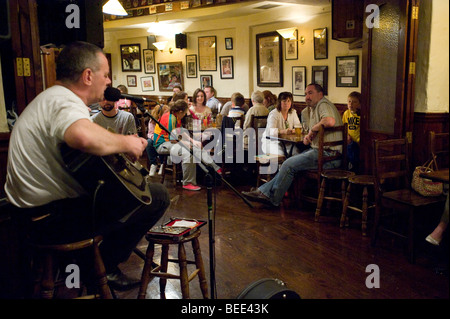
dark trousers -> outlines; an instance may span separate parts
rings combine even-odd
[[[348,160],[351,165],[350,171],[357,173],[359,172],[360,156],[360,148],[359,144],[353,141],[347,146],[347,152]]]
[[[111,272],[118,264],[127,260],[135,247],[145,234],[164,214],[170,203],[168,191],[162,184],[153,183],[148,185],[152,196],[152,201],[150,205],[142,205],[133,212],[126,221],[122,222],[120,218],[126,216],[129,212],[118,211],[111,207],[106,211],[94,212],[92,208],[92,200],[87,197],[59,200],[37,208],[21,210],[24,216],[38,216],[49,214],[48,216],[37,221],[26,223],[27,231],[31,240],[41,243],[66,243],[86,239],[98,234],[103,236],[103,241],[100,245],[100,249],[107,273]]]

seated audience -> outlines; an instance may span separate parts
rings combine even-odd
[[[251,98],[253,106],[250,108],[246,114],[243,128],[244,130],[251,126],[251,117],[252,115],[257,116],[267,116],[269,113],[269,111],[263,103],[264,99],[264,97],[263,93],[259,91],[254,91],[251,97]]]
[[[132,101],[125,99],[120,99],[116,102],[115,103],[115,107],[118,109],[129,109],[132,103]],[[128,90],[126,86],[124,85],[118,85],[117,88],[123,94],[128,94]]]
[[[277,99],[275,95],[270,91],[269,90],[265,90],[263,91],[264,97],[264,101],[263,103],[264,105],[268,110],[270,112],[275,108],[276,108],[277,103]]]
[[[207,152],[202,150],[202,146],[200,141],[194,140],[185,132],[179,130],[182,126],[181,122],[188,112],[188,104],[182,99],[170,104],[170,112],[164,114],[159,122],[171,132],[176,131],[170,135],[162,128],[157,123],[154,133],[154,146],[159,154],[171,155],[172,162],[181,157],[181,161],[183,173],[183,189],[187,190],[196,191],[202,189],[197,185],[196,176],[196,164],[189,150],[191,147],[197,159],[201,159],[208,165],[212,167],[216,172],[220,173],[220,168],[213,161]],[[181,141],[177,142],[178,135],[182,135]],[[183,147],[180,143],[184,143],[187,148]]]
[[[277,137],[281,134],[288,134],[295,133],[294,125],[300,125],[300,121],[297,114],[296,110],[292,107],[293,103],[293,95],[289,92],[283,92],[278,95],[277,108],[271,111],[268,116],[267,125],[262,137],[262,149],[266,154],[279,155],[284,155],[284,151],[279,141],[267,139],[266,136],[273,136]],[[292,154],[298,153],[297,147],[295,148]]]
[[[306,95],[305,100],[307,107],[303,116],[309,118],[309,131],[302,142],[306,145],[311,145],[311,147],[301,153],[288,158],[281,166],[279,171],[272,180],[262,185],[256,190],[248,192],[241,192],[250,200],[262,202],[270,205],[279,206],[285,194],[288,190],[296,175],[305,170],[313,169],[317,169],[318,155],[318,137],[317,133],[321,125],[327,127],[331,127],[343,125],[341,116],[334,104],[324,97],[323,88],[317,84],[309,84],[306,89]],[[342,139],[342,135],[337,132],[326,132],[325,140],[332,141]],[[340,159],[325,164],[323,169],[330,169],[339,167],[341,163]],[[286,103],[286,95],[282,92],[279,97],[278,106],[280,103]],[[323,152],[332,153],[343,150],[339,149],[330,149]],[[270,113],[278,111],[274,110]]]
[[[110,101],[104,100],[99,103],[102,111],[92,116],[92,121],[107,129],[109,128],[113,129],[115,133],[127,135],[137,134],[137,131],[134,117],[131,113],[115,108],[115,101]]]
[[[212,113],[216,114],[219,112],[221,105],[220,101],[216,98],[217,92],[214,88],[214,87],[208,85],[204,87],[204,91],[206,100],[206,106],[210,108],[212,112]]]
[[[167,103],[170,103],[172,100],[175,94],[176,94],[182,91],[182,86],[180,85],[175,85],[173,88],[173,95],[171,96],[167,99]]]
[[[225,103],[222,107],[220,111],[220,114],[223,116],[228,116],[230,110],[232,106],[232,102],[234,95],[238,94],[242,94],[238,92],[232,93],[231,100]],[[249,105],[248,107],[247,103],[244,103],[244,105],[240,107],[246,112],[249,110]]]
[[[358,173],[359,169],[360,139],[360,124],[361,94],[358,92],[351,92],[348,97],[348,109],[344,113],[342,118],[343,122],[348,124],[348,131],[347,140],[348,144],[347,149],[347,153],[349,164],[349,170]]]
[[[229,112],[228,117],[235,118],[240,118],[240,117],[245,115],[245,110],[241,107],[244,105],[245,101],[245,100],[242,94],[238,93],[239,94],[234,95],[234,97],[232,100],[232,106]]]
[[[156,122],[150,118],[148,125],[148,132],[147,136],[148,140],[147,139],[148,145],[147,143],[146,151],[148,156],[150,168],[149,173],[150,176],[155,176],[158,168],[158,164],[157,157],[158,159],[158,154],[153,144],[154,131],[156,126]],[[170,111],[169,105],[157,105],[152,109],[151,114],[155,119],[159,121],[161,119],[162,115]],[[161,175],[163,167],[161,164],[158,174]]]
[[[189,109],[191,115],[194,120],[202,120],[206,119],[208,124],[210,124],[212,120],[211,115],[212,117],[212,113],[210,108],[206,106],[206,96],[205,92],[201,89],[198,89],[194,92],[193,97],[192,105]]]

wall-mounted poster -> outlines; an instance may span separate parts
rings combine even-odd
[[[316,60],[323,59],[327,59],[328,57],[327,35],[327,28],[321,28],[319,29],[314,29],[313,31],[314,43],[314,59]]]
[[[283,86],[282,41],[281,36],[276,32],[270,32],[256,35],[257,61],[257,85],[261,87],[281,87]]]
[[[224,56],[219,58],[220,60],[220,69],[221,79],[233,79],[234,77],[234,71],[233,60],[233,56]]]
[[[183,71],[182,62],[169,62],[165,63],[158,63],[158,69],[159,91],[168,91],[172,92],[174,86],[179,85],[184,88],[183,77]]]
[[[285,45],[285,59],[288,60],[297,60],[298,58],[298,39],[297,41],[298,35],[298,30],[295,30],[295,39],[284,39]]]
[[[197,57],[194,53],[194,55],[186,55],[186,70],[187,78],[197,78]]]
[[[122,70],[124,72],[141,72],[141,59],[140,44],[131,44],[129,45],[120,45]]]
[[[216,36],[206,36],[198,38],[198,43],[199,65],[199,71],[217,71],[217,53]]]
[[[206,86],[213,86],[213,82],[212,75],[200,75],[200,77],[201,89],[204,90]]]
[[[145,49],[143,51],[144,71],[146,73],[151,73],[149,74],[156,73],[155,60],[154,52],[153,50]]]
[[[336,58],[336,87],[358,87],[358,62],[359,56],[340,56]]]
[[[312,66],[312,83],[315,83],[321,85],[324,91],[324,95],[328,94],[327,90],[328,84],[328,66]]]
[[[154,80],[153,76],[148,76],[146,77],[141,77],[141,83],[142,91],[154,91],[155,89],[154,84]]]
[[[293,87],[292,91],[293,95],[305,96],[306,82],[307,82],[306,75],[306,68],[307,67],[303,66],[292,67],[292,83]]]

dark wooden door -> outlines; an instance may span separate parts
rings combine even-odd
[[[372,27],[367,23],[367,19],[372,12],[366,13],[364,24],[363,45],[362,95],[361,138],[361,151],[364,170],[368,173],[372,173],[372,145],[374,139],[381,139],[405,137],[412,143],[413,120],[414,114],[414,98],[415,68],[417,37],[419,0],[398,0],[380,1],[366,0],[364,8],[371,4],[376,4],[379,9],[379,27]],[[370,18],[369,22],[374,22]]]

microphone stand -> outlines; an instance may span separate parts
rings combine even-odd
[[[211,295],[211,299],[216,299],[215,282],[215,212],[213,209],[212,191],[213,187],[213,178],[203,162],[201,158],[200,159],[194,154],[193,150],[189,149],[185,144],[180,142],[177,136],[173,134],[147,111],[141,103],[136,103],[137,107],[143,114],[143,116],[148,116],[175,140],[184,148],[190,152],[193,157],[197,160],[196,162],[205,173],[205,177],[207,190],[207,199],[209,235],[210,277]],[[236,194],[251,208],[255,207],[241,194],[227,181],[216,172],[215,177],[217,176]],[[154,102],[159,106],[158,102],[149,100],[146,101]]]

